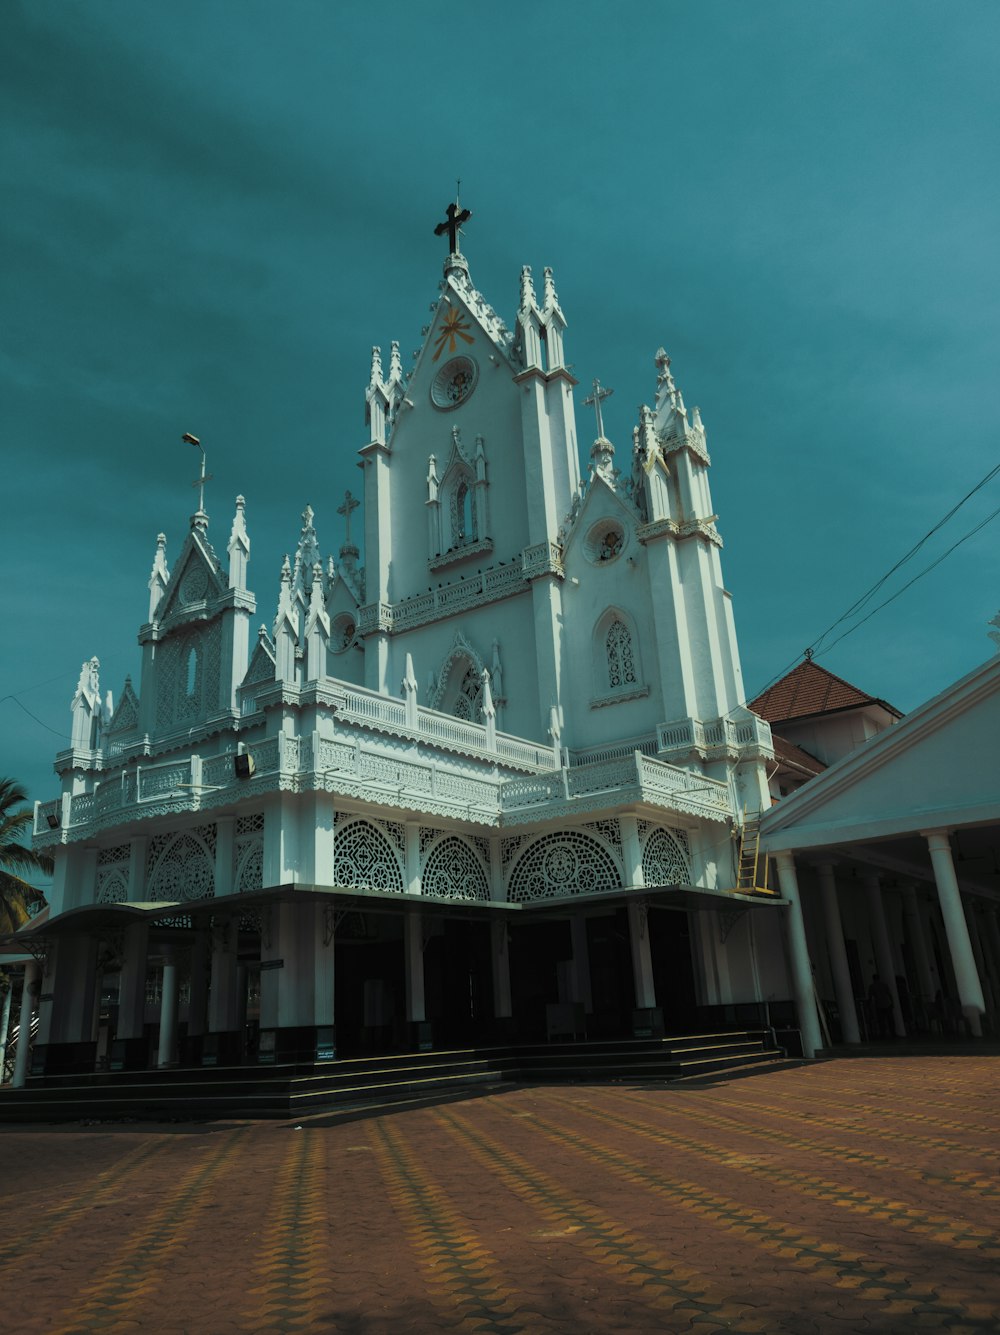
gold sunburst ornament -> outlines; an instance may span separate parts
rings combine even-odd
[[[447,346],[448,353],[454,353],[457,348],[457,339],[462,339],[465,343],[470,344],[474,343],[474,338],[466,332],[470,326],[464,315],[457,310],[452,309],[446,317],[436,337],[436,347],[432,360],[436,362]]]

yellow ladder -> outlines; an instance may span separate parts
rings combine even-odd
[[[760,854],[760,817],[758,813],[748,817],[744,810],[743,821],[739,834],[739,844],[737,868],[737,892],[773,894],[768,885],[768,857]]]

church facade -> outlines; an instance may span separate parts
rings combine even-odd
[[[454,231],[433,317],[411,370],[374,348],[365,400],[364,491],[305,509],[295,549],[281,567],[274,621],[257,629],[245,501],[238,497],[224,557],[213,547],[203,500],[175,557],[161,533],[155,548],[137,687],[127,680],[116,704],[101,692],[98,659],[85,662],[72,707],[72,745],[55,759],[63,792],[36,809],[35,841],[57,861],[48,914],[32,930],[41,977],[35,1071],[250,1060],[312,1060],[363,1052],[587,1032],[592,1037],[716,1027],[726,1008],[771,1001],[813,1004],[800,906],[740,877],[739,840],[748,820],[768,805],[769,726],[745,707],[732,605],[723,582],[705,429],[697,409],[688,412],[664,351],[657,353],[655,395],[620,455],[603,433],[599,384],[587,400],[598,420],[587,473],[581,475],[574,381],[564,357],[566,322],[549,268],[539,285],[522,269],[517,314],[509,328],[475,287]],[[337,556],[324,555],[318,532],[343,524]]]

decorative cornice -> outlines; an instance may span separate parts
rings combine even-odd
[[[595,698],[590,701],[590,708],[592,709],[649,696],[649,685],[637,685],[631,689],[614,692],[601,697]]]
[[[554,542],[546,541],[523,549],[521,556],[523,578],[529,580],[549,575],[554,576],[561,580],[565,578],[565,572],[562,556],[562,549]]]

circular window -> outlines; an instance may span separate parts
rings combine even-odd
[[[354,619],[348,614],[342,614],[335,619],[331,626],[329,645],[331,652],[338,653],[344,652],[352,646],[355,640],[356,628]]]
[[[594,525],[587,534],[585,545],[585,552],[588,560],[597,565],[612,562],[620,556],[625,546],[625,535],[623,527],[617,520],[605,519]]]
[[[455,408],[471,396],[478,378],[478,368],[475,360],[462,355],[447,362],[438,372],[433,379],[430,392],[432,403],[438,408],[445,411]]]

